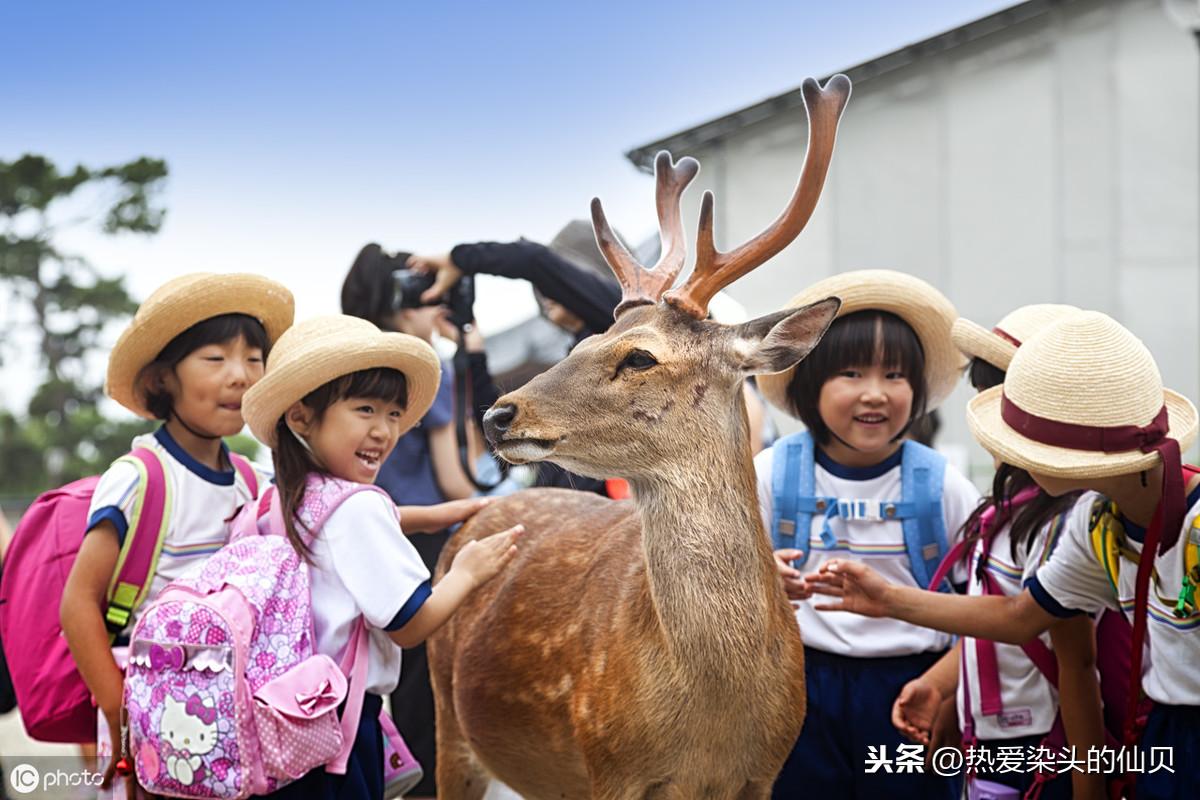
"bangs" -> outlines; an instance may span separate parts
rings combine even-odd
[[[209,318],[192,326],[178,335],[167,344],[155,359],[155,363],[173,366],[199,348],[214,344],[224,344],[242,337],[250,347],[263,350],[264,359],[268,354],[269,346],[268,338],[264,327],[256,318],[238,312]]]
[[[339,401],[353,397],[394,403],[403,408],[407,408],[407,382],[404,374],[398,370],[380,367],[359,371],[342,376],[318,388],[301,400],[305,405],[320,411]]]

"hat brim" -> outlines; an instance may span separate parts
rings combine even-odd
[[[334,339],[317,346],[277,367],[269,365],[266,375],[247,392],[243,401],[243,412],[246,422],[257,439],[273,449],[277,446],[276,425],[289,408],[315,389],[342,376],[363,370],[377,368],[391,368],[403,373],[406,379],[407,403],[399,422],[400,433],[408,432],[426,414],[435,399],[441,379],[441,365],[433,348],[419,339],[399,333],[380,333],[365,340],[354,340],[352,349],[345,349],[346,342]]]
[[[1017,351],[1017,346],[993,332],[965,318],[958,318],[952,327],[951,336],[955,345],[966,357],[982,360],[1003,371],[1007,371]]]
[[[1054,477],[1073,479],[1088,478],[1102,478],[1138,472],[1151,468],[1161,460],[1157,452],[1144,453],[1139,450],[1111,453],[1070,449],[1044,444],[1025,437],[1008,426],[1001,416],[1002,386],[995,386],[979,394],[968,403],[967,414],[968,427],[981,446],[1004,463],[1029,471]],[[1197,409],[1188,399],[1170,390],[1164,390],[1164,400],[1168,414],[1169,436],[1177,440],[1181,449],[1186,449],[1194,441],[1197,430]]]
[[[146,405],[145,393],[138,387],[141,373],[173,339],[196,324],[217,316],[238,313],[253,317],[263,325],[269,343],[273,343],[291,326],[294,316],[294,301],[291,292],[281,284],[258,275],[204,273],[177,279],[174,289],[166,296],[144,305],[120,337],[110,353],[104,391],[108,396],[137,415],[149,419],[156,418]]]

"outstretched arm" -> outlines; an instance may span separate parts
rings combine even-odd
[[[1021,644],[1046,630],[1059,619],[1042,609],[1027,589],[1014,596],[967,596],[939,593],[890,583],[869,567],[860,562],[835,559],[825,563],[819,572],[805,576],[806,583],[814,593],[838,598],[837,602],[817,603],[814,608],[824,611],[846,611],[870,617],[889,617],[949,633],[1015,644]]]

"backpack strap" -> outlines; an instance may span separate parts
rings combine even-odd
[[[804,431],[778,439],[772,446],[772,480],[773,516],[771,532],[774,549],[793,548],[802,552],[792,564],[803,566],[809,555],[812,519],[815,513],[825,514],[825,523],[820,535],[824,546],[833,547],[836,543],[827,521],[838,513],[838,502],[836,498],[814,496],[815,477],[814,444],[810,432]]]
[[[111,643],[128,624],[133,612],[145,599],[151,584],[169,523],[172,498],[164,462],[156,450],[140,447],[118,460],[133,465],[140,473],[128,528],[107,593],[108,604],[105,613],[105,623]]]
[[[365,698],[365,684],[369,662],[369,633],[361,615],[356,621],[351,637],[339,666],[349,680],[349,687],[341,719],[341,727],[343,738],[343,745],[337,756],[326,765],[326,772],[339,775],[345,774],[349,757],[355,741]]]
[[[906,440],[903,444],[901,467],[902,504],[911,504],[912,517],[897,509],[893,516],[901,519],[911,569],[918,585],[925,589],[935,585],[931,580],[948,548],[942,504],[943,485],[946,461],[941,454],[914,441]]]
[[[257,475],[256,471],[248,460],[242,456],[231,451],[230,450],[227,454],[230,461],[236,471],[242,478],[250,492],[251,499],[257,499],[259,495],[259,489]]]

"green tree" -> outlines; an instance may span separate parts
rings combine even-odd
[[[25,411],[0,410],[0,483],[4,494],[31,496],[43,490],[98,471],[127,450],[132,435],[149,429],[148,423],[105,419],[96,408],[102,394],[101,381],[88,366],[87,357],[98,349],[103,328],[135,312],[137,304],[125,289],[123,277],[105,278],[83,256],[62,251],[56,243],[64,231],[75,226],[99,224],[105,234],[134,233],[151,235],[160,229],[166,211],[154,201],[168,172],[164,161],[144,157],[124,164],[99,168],[79,166],[65,173],[44,156],[26,155],[12,162],[0,161],[0,290],[7,292],[9,314],[3,325],[7,345],[36,342],[39,361],[36,374],[26,378],[37,386]]]

